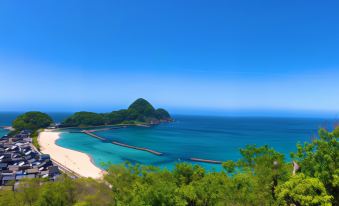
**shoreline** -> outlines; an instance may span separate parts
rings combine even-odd
[[[52,159],[56,161],[64,167],[84,177],[90,177],[96,179],[102,179],[103,175],[106,171],[96,166],[92,157],[85,153],[74,150],[68,149],[60,146],[55,143],[60,137],[61,132],[57,132],[52,130],[45,130],[40,132],[38,138],[39,146],[40,144],[41,153],[48,154],[50,155]]]
[[[15,129],[11,126],[0,126],[2,129],[9,131],[14,131]]]

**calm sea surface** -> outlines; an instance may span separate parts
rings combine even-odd
[[[228,160],[236,160],[240,158],[239,149],[244,147],[248,144],[264,145],[266,144],[285,154],[288,160],[290,152],[295,151],[297,142],[309,141],[317,135],[318,128],[323,127],[331,129],[334,122],[334,119],[304,118],[234,117],[183,116],[175,116],[176,121],[172,123],[166,123],[156,126],[148,128],[138,127],[133,127],[97,132],[97,134],[113,141],[113,140],[136,146],[149,148],[163,153],[164,155],[158,156],[142,151],[122,147],[98,140],[82,133],[72,133],[66,130],[61,134],[61,138],[56,143],[61,146],[86,153],[92,156],[95,163],[102,168],[102,163],[122,163],[125,161],[136,163],[165,167],[171,169],[177,162],[184,161],[189,161],[190,157],[217,160],[223,161]],[[0,126],[11,125],[11,123],[19,113],[0,113]],[[49,114],[55,121],[59,122],[66,118],[71,113],[51,113]],[[202,165],[207,169],[214,169],[219,170],[221,167],[217,165],[205,163],[194,163]],[[0,128],[0,136],[4,135],[8,132]]]
[[[143,151],[139,151],[114,145],[110,143],[101,141],[84,134],[64,132],[61,137],[57,142],[60,146],[80,151],[91,155],[97,165],[102,167],[102,163],[121,163],[125,161],[136,163],[159,166],[171,169],[177,162],[184,161],[189,161],[190,157],[224,161],[227,160],[236,160],[240,158],[239,149],[244,147],[248,144],[264,145],[266,144],[285,154],[288,160],[290,152],[295,151],[297,142],[309,141],[317,135],[317,129],[321,127],[332,128],[333,120],[310,118],[266,118],[227,117],[175,116],[176,121],[172,123],[167,123],[149,128],[137,127],[133,127],[96,132],[96,134],[109,139],[140,147],[144,147],[164,153],[164,156],[157,156]],[[205,163],[198,163],[208,169],[214,168],[218,171],[221,167],[217,165]]]

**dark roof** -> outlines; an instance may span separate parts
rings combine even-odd
[[[33,168],[31,169],[27,169],[26,172],[28,174],[32,174],[39,173],[39,170],[37,168]]]
[[[50,166],[49,168],[48,166],[49,174],[51,174],[59,173],[59,171],[58,166]]]
[[[3,168],[3,167],[7,167],[8,164],[6,163],[0,163],[0,167]]]
[[[46,154],[42,154],[41,156],[40,154],[40,159],[50,159],[50,155]]]
[[[9,176],[3,176],[2,178],[3,182],[5,179],[6,181],[9,180],[15,180],[15,176],[13,175]]]

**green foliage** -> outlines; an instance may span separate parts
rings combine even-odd
[[[339,146],[338,142],[339,134],[339,126],[333,132],[329,132],[324,129],[319,129],[319,139],[315,139],[310,143],[304,143],[304,145],[298,144],[297,147],[298,151],[292,154],[292,157],[295,158],[298,163],[301,167],[301,172],[310,177],[314,177],[319,179],[325,186],[326,190],[335,198],[333,202],[337,205],[339,205],[339,153]]]
[[[91,112],[76,112],[71,116],[66,119],[63,123],[64,126],[71,127],[81,127],[94,126],[103,125],[105,124],[105,120],[103,115]]]
[[[60,179],[55,182],[46,182],[46,180],[36,178],[32,179],[21,180],[19,186],[15,192],[6,190],[0,190],[0,206],[32,206],[34,205],[39,206],[71,206],[75,205],[98,206],[108,206],[113,205],[112,202],[113,194],[109,187],[104,183],[90,179],[82,178],[74,180],[62,175]]]
[[[31,135],[32,140],[32,144],[40,151],[40,146],[38,141],[39,131],[40,130],[38,130],[34,131]]]
[[[153,106],[147,101],[145,99],[139,98],[131,104],[128,108],[127,113],[126,120],[135,120],[140,122],[144,122],[148,123],[153,122],[158,122],[163,120],[165,121],[169,121],[172,119],[167,111],[163,109],[159,109],[155,110]]]
[[[223,163],[222,164],[223,168],[229,173],[231,173],[235,172],[236,166],[237,164],[233,161],[229,160]]]
[[[281,185],[277,189],[277,197],[279,205],[284,205],[288,206],[292,204],[296,205],[311,206],[328,206],[332,205],[331,202],[332,196],[328,195],[324,186],[320,180],[315,178],[306,177],[303,173],[298,175],[294,176],[288,180],[288,181]]]
[[[176,183],[179,185],[185,185],[189,184],[193,181],[201,179],[205,175],[205,171],[204,168],[198,165],[193,166],[193,165],[186,163],[179,163],[181,164],[177,164],[173,172],[173,175],[177,181]]]
[[[53,123],[53,121],[51,117],[44,113],[38,112],[27,112],[17,117],[13,122],[12,127],[19,131],[24,129],[28,130],[35,131],[42,128],[45,128],[49,126]]]
[[[141,98],[139,98],[129,106],[127,110],[122,110],[114,111],[110,113],[99,114],[90,112],[78,112],[69,117],[62,123],[64,127],[79,127],[98,126],[102,125],[123,124],[130,124],[157,123],[163,121],[171,121],[171,117],[167,111],[163,109],[159,109],[155,110],[153,106],[147,101]]]
[[[155,114],[156,118],[161,119],[165,119],[163,120],[169,119],[170,121],[171,117],[170,114],[164,109],[160,108],[156,110],[155,109]]]
[[[125,120],[128,115],[128,114],[127,110],[117,110],[119,111],[114,111],[110,113],[106,114],[106,118],[107,116],[106,122],[109,124],[117,124],[121,123]]]
[[[140,98],[135,101],[128,107],[128,112],[130,116],[131,114],[131,118],[135,119],[147,117],[155,117],[155,110],[153,106],[147,101],[144,99]]]
[[[249,145],[244,148],[240,150],[242,157],[239,161],[228,161],[223,163],[223,167],[228,174],[234,175],[234,179],[243,177],[245,174],[251,181],[246,181],[240,184],[241,185],[245,184],[247,189],[251,188],[250,191],[255,191],[256,197],[264,200],[268,204],[272,204],[275,200],[275,190],[277,186],[288,179],[292,170],[292,167],[284,162],[284,156],[273,149],[267,146],[257,147],[254,145]],[[240,190],[238,194],[243,194]],[[250,194],[248,190],[246,193]],[[243,203],[247,205],[247,202]]]

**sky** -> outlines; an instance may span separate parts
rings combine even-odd
[[[219,1],[181,0],[162,1],[156,0],[141,0],[99,1],[76,0],[24,1],[0,0],[0,111],[22,111],[31,110],[54,111],[77,111],[82,110],[102,112],[125,108],[136,98],[142,97],[150,101],[156,107],[164,107],[175,113],[212,113],[216,114],[251,113],[261,114],[274,113],[286,114],[303,113],[327,113],[333,115],[339,114],[339,1],[287,0],[282,1],[224,0]]]

